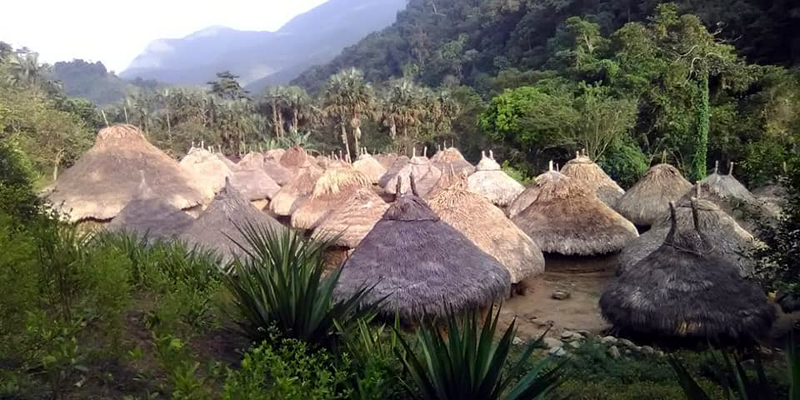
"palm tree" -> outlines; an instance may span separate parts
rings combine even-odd
[[[426,111],[420,90],[409,80],[404,79],[394,83],[390,89],[388,96],[384,101],[383,114],[384,122],[389,126],[391,139],[396,142],[398,129],[402,132],[404,145],[407,151],[409,146],[413,145],[414,138],[409,136],[409,131],[411,131],[413,136],[416,136],[416,128],[422,124],[422,119],[426,115]]]
[[[283,115],[284,107],[287,102],[286,98],[287,96],[286,90],[282,86],[268,87],[265,93],[265,98],[267,101],[267,106],[271,114],[271,122],[276,139],[280,139],[284,137],[284,126]]]
[[[313,109],[310,98],[304,88],[296,86],[289,86],[284,89],[284,98],[285,104],[291,115],[291,123],[288,131],[294,135],[298,135],[299,129],[300,121],[308,119],[311,117],[311,112]]]
[[[39,88],[48,71],[48,66],[39,63],[38,59],[39,55],[35,52],[21,52],[12,55],[9,60],[9,67],[10,73],[7,79],[9,83],[16,86],[23,85],[33,88]]]
[[[374,110],[374,94],[371,86],[364,79],[363,73],[356,69],[352,68],[340,72],[330,78],[324,94],[323,114],[334,121],[340,128],[346,153],[349,158],[350,154],[347,131],[347,125],[349,124],[353,132],[355,147],[360,149],[361,129],[361,121],[364,116],[371,114]]]

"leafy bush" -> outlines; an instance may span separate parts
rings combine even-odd
[[[534,181],[535,177],[528,176],[525,172],[517,168],[510,163],[507,159],[503,163],[501,167],[504,172],[509,176],[523,185],[527,185]]]
[[[29,221],[39,213],[40,201],[34,191],[32,183],[33,173],[26,156],[17,147],[11,140],[3,139],[0,143],[0,212],[23,221]]]
[[[650,166],[647,158],[642,152],[638,145],[629,140],[617,140],[608,148],[598,161],[598,164],[622,187],[629,188],[641,178]]]
[[[341,331],[345,338],[343,349],[353,360],[354,367],[353,388],[350,398],[354,400],[383,399],[381,400],[401,399],[405,393],[401,383],[403,368],[397,357],[405,359],[405,353],[398,339],[399,319],[396,318],[393,330],[384,325],[375,327],[370,325],[368,321],[361,319],[349,332]]]

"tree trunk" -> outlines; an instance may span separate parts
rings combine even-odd
[[[395,142],[397,133],[397,128],[394,117],[390,117],[390,136],[393,142],[394,140]]]
[[[349,155],[350,153],[348,140],[347,133],[346,124],[343,122],[341,125],[341,137],[343,141],[345,149],[346,154]]]
[[[272,117],[273,127],[275,134],[276,138],[281,138],[279,127],[278,115],[277,106],[277,100],[273,97],[272,104]]]
[[[168,129],[168,139],[171,144],[172,142],[171,126],[170,117],[170,111],[168,107],[166,109],[167,116],[166,120]]]
[[[63,149],[58,151],[55,157],[54,162],[53,177],[53,181],[56,181],[58,176],[60,162],[62,158],[64,150]]]
[[[278,128],[280,137],[284,137],[284,123],[283,118],[281,113],[278,113]]]
[[[299,114],[298,110],[296,109],[297,108],[293,109],[293,117],[292,122],[291,133],[296,135],[298,133],[299,129],[299,118],[298,114]]]
[[[709,81],[708,72],[704,71],[699,76],[696,105],[696,115],[697,135],[695,139],[695,144],[694,153],[692,161],[692,177],[697,181],[705,179],[707,170],[707,153],[710,115],[709,108]]]
[[[360,142],[361,132],[360,127],[355,127],[353,131],[354,140],[355,146],[357,150],[356,156],[360,155]]]

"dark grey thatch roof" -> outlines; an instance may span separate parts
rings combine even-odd
[[[484,307],[508,295],[510,287],[510,274],[497,260],[480,250],[465,236],[449,225],[441,221],[422,199],[415,195],[407,194],[395,201],[381,219],[359,245],[344,265],[336,294],[341,297],[351,295],[363,287],[375,287],[365,300],[374,301],[389,296],[380,308],[382,313],[391,317],[397,313],[405,320],[416,320],[429,316],[440,316],[445,314],[448,304],[457,312]]]
[[[667,164],[660,164],[650,168],[644,176],[618,200],[614,208],[627,219],[640,226],[650,226],[664,216],[668,211],[668,203],[679,199],[691,188],[691,184],[685,179],[677,168]]]
[[[263,225],[273,229],[279,229],[282,225],[266,214],[259,211],[254,207],[227,181],[224,189],[218,193],[210,205],[200,216],[181,236],[189,242],[217,251],[226,258],[241,251],[236,243],[244,245],[246,242],[238,227],[245,227],[249,224],[254,226]]]
[[[604,318],[625,334],[651,336],[664,340],[675,338],[685,338],[716,341],[749,341],[764,335],[770,328],[776,317],[775,310],[762,290],[755,284],[744,280],[739,276],[737,268],[724,259],[709,253],[709,246],[702,231],[679,229],[676,223],[672,223],[670,232],[661,247],[615,280],[599,300]]]
[[[163,199],[156,196],[146,184],[143,176],[138,193],[112,221],[105,229],[113,232],[122,231],[135,234],[153,239],[159,239],[178,235],[194,222],[194,218]]]

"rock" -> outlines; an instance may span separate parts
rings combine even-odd
[[[659,357],[663,357],[661,358],[665,357],[665,353],[663,351],[659,350],[656,353],[656,355]]]
[[[548,351],[548,355],[556,357],[562,357],[566,356],[567,352],[564,348],[559,346],[560,347],[554,347],[552,348]]]
[[[629,349],[626,349],[624,352],[625,355],[631,355],[632,353],[633,352]]]
[[[773,354],[773,351],[770,349],[766,347],[760,347],[760,351],[762,355],[769,356]]]
[[[649,346],[642,346],[641,348],[641,352],[646,355],[652,355],[655,353],[655,349],[653,347]]]
[[[557,339],[549,337],[545,337],[543,340],[543,345],[544,343],[545,348],[550,349],[563,346],[563,342]]]
[[[560,337],[562,341],[567,342],[574,340],[574,333],[570,331],[566,330],[561,333]]]
[[[585,338],[593,336],[591,332],[587,330],[576,330],[575,332],[579,334]]]
[[[612,336],[604,336],[606,337],[601,338],[601,343],[609,345],[614,345],[618,343],[618,339],[616,337]]]
[[[577,341],[572,341],[568,343],[568,346],[572,348],[573,349],[577,349],[581,347],[581,342]]]
[[[553,299],[558,300],[565,300],[571,297],[571,296],[570,292],[565,291],[561,290],[556,290],[551,296]]]
[[[613,345],[608,349],[608,352],[609,356],[613,359],[619,359],[621,356],[621,354],[617,346]]]
[[[581,334],[577,332],[574,332],[572,336],[572,340],[575,341],[581,341],[585,339],[584,335]]]
[[[522,339],[518,337],[514,337],[512,341],[512,344],[516,346],[520,346],[526,343],[525,342],[523,339]]]
[[[620,339],[619,342],[622,345],[629,348],[635,348],[636,346],[633,342],[627,339]]]
[[[640,346],[635,346],[631,349],[634,351],[638,353],[641,353],[642,351],[642,347]]]

